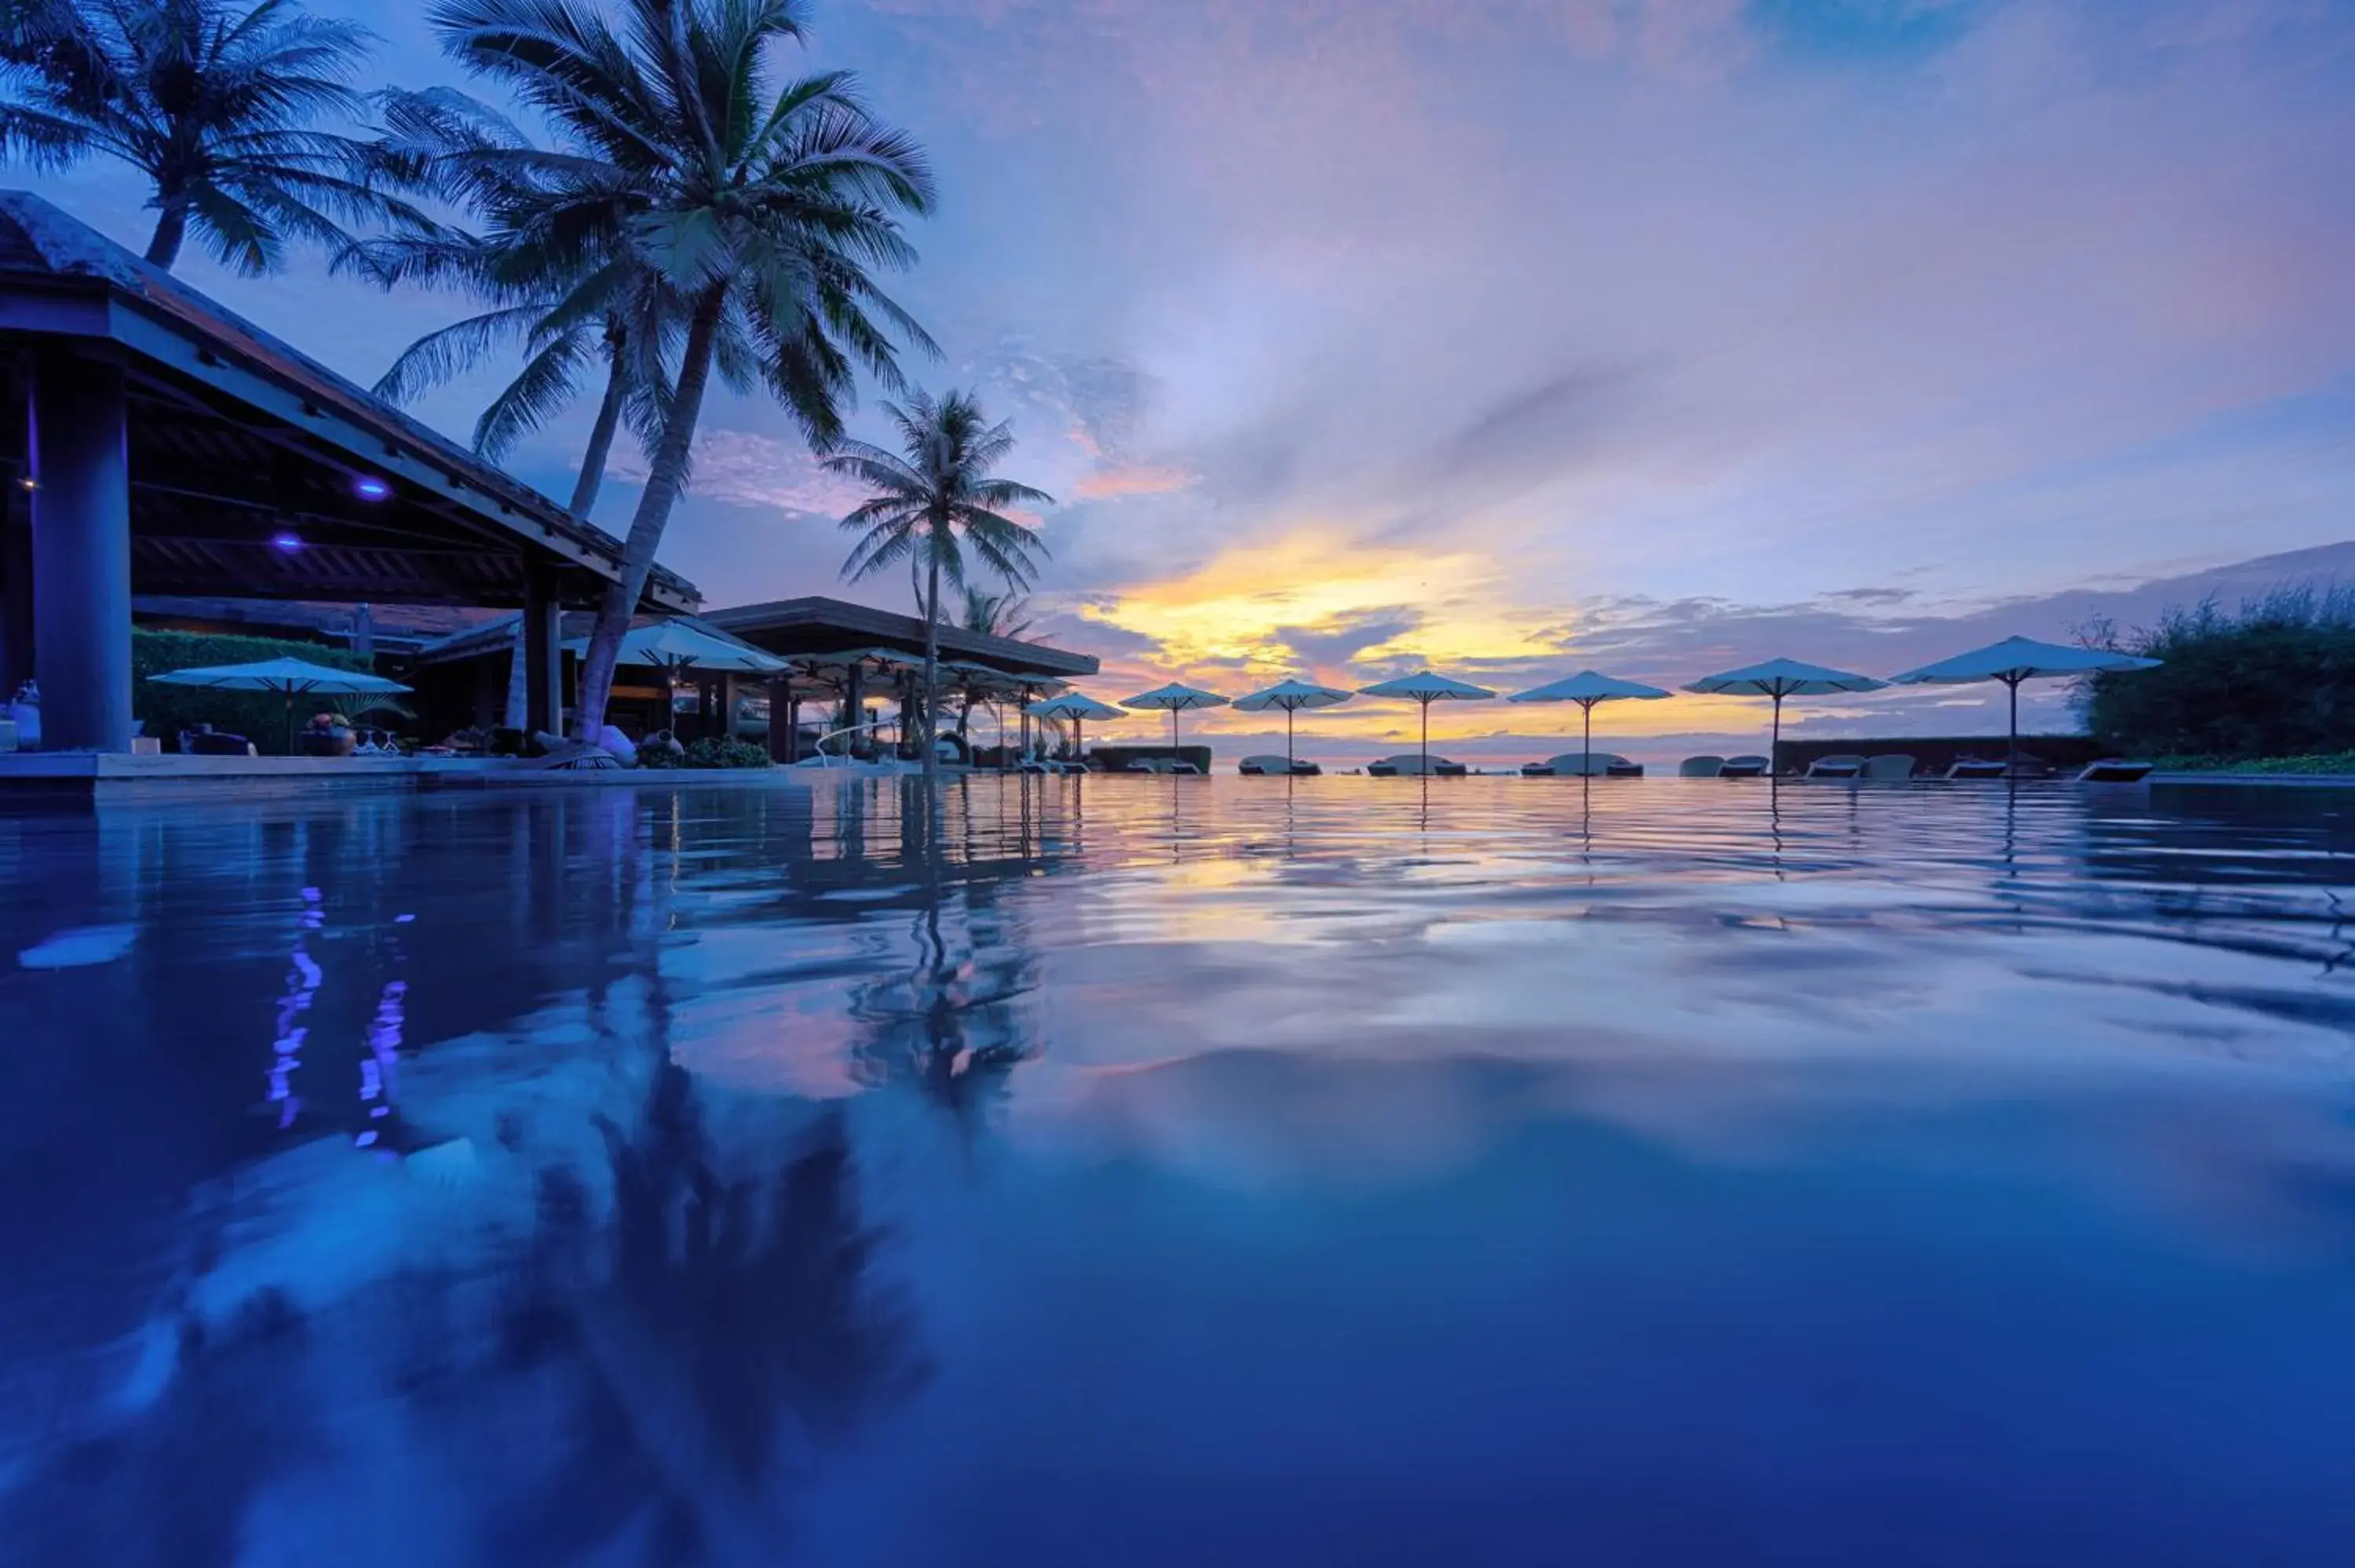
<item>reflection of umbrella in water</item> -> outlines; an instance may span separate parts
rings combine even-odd
[[[1573,676],[1512,695],[1507,700],[1518,704],[1572,702],[1581,705],[1584,717],[1582,775],[1591,777],[1593,707],[1598,703],[1614,700],[1649,700],[1668,698],[1672,694],[1660,689],[1601,674],[1590,670]]]
[[[1497,695],[1493,691],[1450,679],[1427,671],[1359,689],[1359,695],[1415,700],[1422,709],[1421,744],[1422,775],[1429,778],[1428,748],[1428,715],[1431,703],[1442,700],[1485,701]]]
[[[1079,693],[1072,692],[1032,705],[1028,710],[1033,715],[1049,719],[1068,719],[1074,724],[1074,758],[1084,768],[1083,724],[1090,719],[1113,719],[1124,716],[1124,709],[1095,700]]]
[[[1287,715],[1287,772],[1294,762],[1294,729],[1295,714],[1303,709],[1319,709],[1351,700],[1353,693],[1290,679],[1237,700],[1235,705],[1238,711],[1257,713],[1280,708]]]
[[[409,692],[412,688],[390,679],[361,672],[321,666],[290,657],[245,664],[188,668],[161,673],[146,677],[150,682],[217,690],[282,694],[285,700],[286,748],[291,755],[294,738],[293,705],[296,696],[313,694],[392,694]]]
[[[1786,659],[1779,659],[1709,676],[1683,687],[1686,692],[1705,694],[1756,694],[1773,698],[1774,715],[1768,768],[1769,775],[1774,773],[1783,701],[1788,696],[1870,692],[1887,683],[1870,677]]]
[[[2156,668],[2162,662],[2099,649],[2071,647],[2016,637],[1894,676],[1893,684],[1963,684],[1998,680],[2008,687],[2009,701],[2009,745],[2006,757],[2007,773],[2016,765],[2019,736],[2018,694],[2020,683],[2028,679],[2073,677],[2098,673],[2117,673]]]
[[[1173,758],[1178,750],[1179,732],[1178,714],[1187,710],[1229,705],[1230,698],[1176,683],[1172,683],[1124,700],[1120,706],[1134,710],[1162,709],[1170,714]]]

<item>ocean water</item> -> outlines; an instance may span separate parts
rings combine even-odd
[[[2355,813],[2339,795],[1641,781],[979,778],[931,795],[897,781],[173,801],[0,821],[0,1564],[394,1565],[1773,1563],[2343,1563],[2355,1554],[2355,931],[2348,909]]]

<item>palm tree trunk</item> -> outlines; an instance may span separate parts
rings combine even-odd
[[[690,320],[673,401],[625,543],[620,579],[609,587],[602,601],[581,674],[573,736],[592,745],[602,732],[621,646],[655,563],[655,557],[682,482],[711,367],[717,330],[726,304],[728,283],[710,286],[698,302]]]
[[[175,265],[185,238],[187,212],[185,197],[166,196],[162,199],[160,217],[144,256],[145,260],[167,271]]]
[[[926,599],[926,637],[923,673],[923,704],[919,732],[922,776],[928,782],[937,777],[938,767],[937,749],[934,743],[939,641],[938,600],[940,574],[939,555],[936,549],[931,552]]]
[[[570,505],[570,513],[584,520],[590,515],[602,483],[624,398],[624,356],[626,350],[625,328],[609,324],[606,334],[610,353],[609,378],[581,461]]]

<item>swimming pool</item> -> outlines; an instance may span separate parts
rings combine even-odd
[[[901,781],[171,801],[0,822],[0,1560],[14,1564],[1896,1563],[2341,1563],[2355,1534],[2355,1150],[2352,814],[2337,795],[1641,781],[976,778],[928,798]]]

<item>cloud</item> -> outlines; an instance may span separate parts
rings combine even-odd
[[[1102,467],[1081,478],[1071,489],[1076,500],[1103,500],[1142,495],[1166,494],[1188,489],[1197,482],[1197,476],[1180,468],[1141,464]]]
[[[732,506],[764,508],[837,519],[862,503],[868,493],[855,482],[829,471],[797,441],[741,429],[706,429],[696,437],[688,493],[700,500],[719,502]],[[650,471],[643,455],[634,447],[618,446],[608,471],[612,479],[642,485]]]

